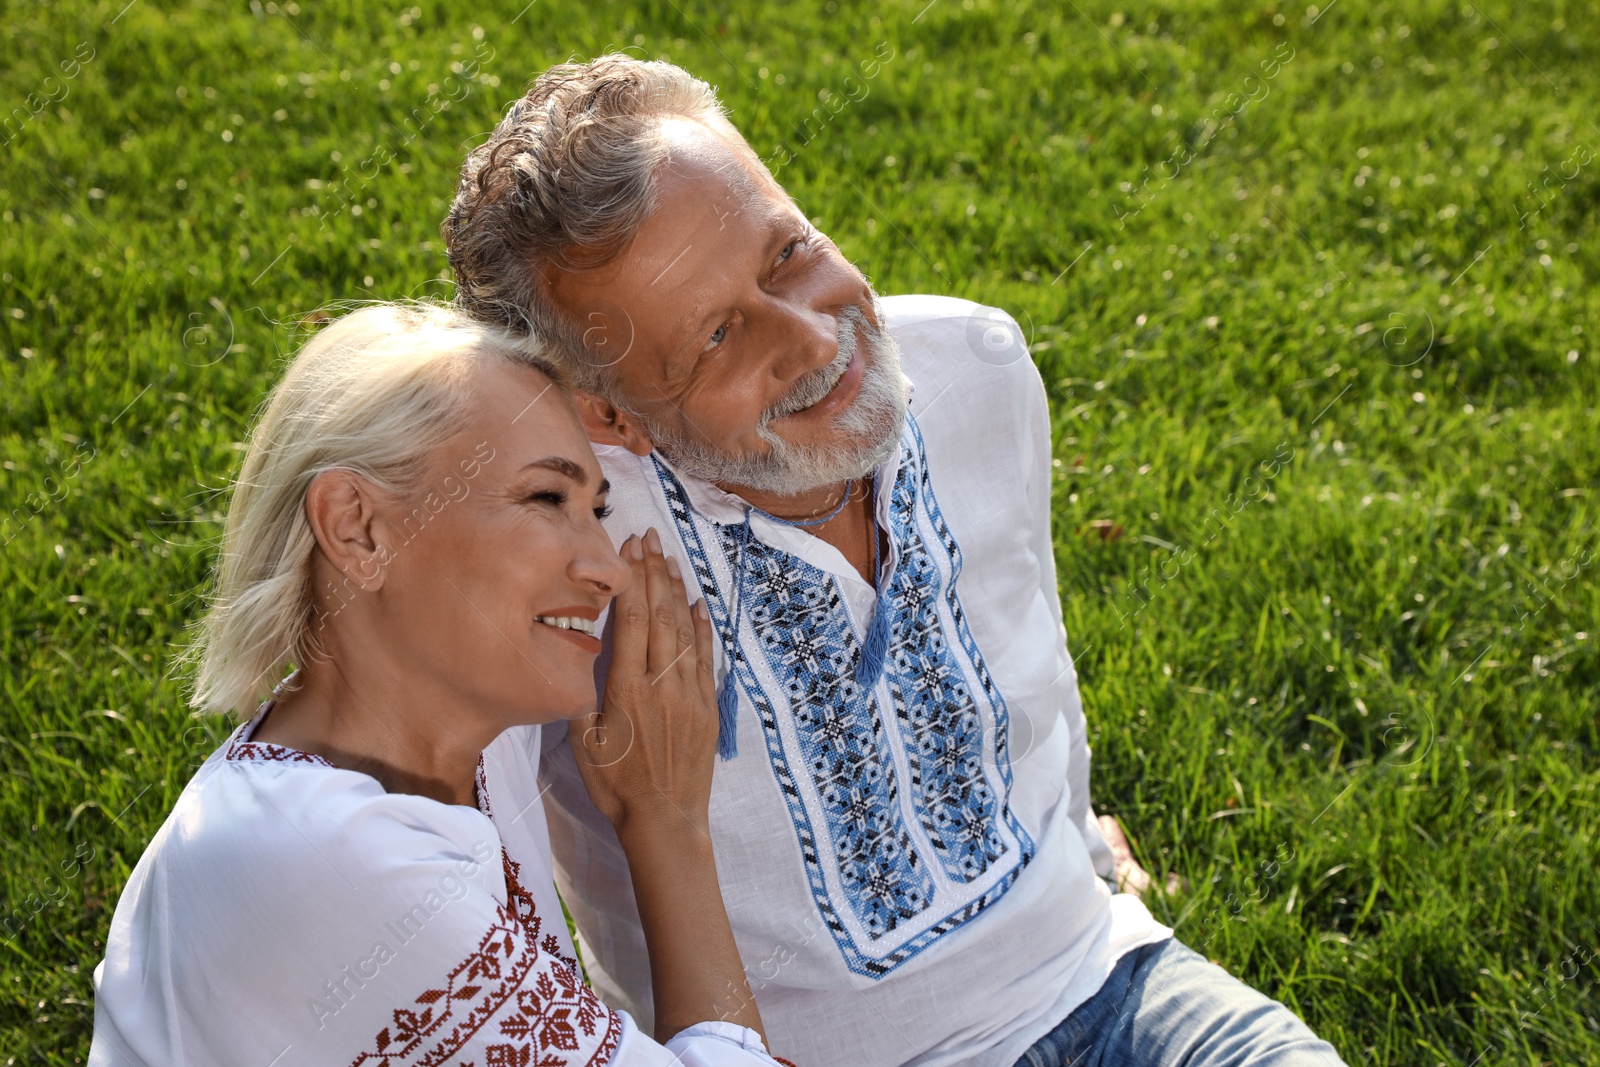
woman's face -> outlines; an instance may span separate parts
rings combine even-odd
[[[379,613],[379,633],[393,641],[391,660],[422,673],[423,691],[441,690],[494,721],[508,724],[578,717],[595,708],[594,660],[601,647],[594,621],[630,578],[601,524],[608,488],[568,394],[536,370],[497,363],[476,373],[469,421],[434,457],[417,491],[378,508],[373,532],[388,546],[380,594],[372,603]]]

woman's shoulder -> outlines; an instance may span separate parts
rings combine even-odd
[[[333,1047],[382,1032],[387,1019],[461,961],[487,952],[482,942],[513,929],[498,838],[489,818],[476,810],[403,794],[389,794],[370,776],[276,753],[237,752],[208,764],[182,797],[136,867],[115,910],[104,962],[96,973],[97,1027],[125,1038],[145,1032],[155,1051],[144,1062],[166,1062],[163,1042],[173,1035],[213,1056],[188,1062],[242,1062],[235,1047],[266,1050],[265,1063],[293,1036],[297,1050]]]
[[[242,867],[254,882],[305,879],[324,867],[331,876],[353,879],[399,873],[413,861],[448,861],[470,858],[481,864],[495,857],[500,846],[492,821],[479,810],[410,794],[386,792],[372,776],[336,767],[316,755],[234,736],[182,795],[150,849],[172,871],[210,880]]]
[[[339,944],[353,950],[369,940],[369,924],[354,920],[377,913],[389,918],[411,913],[417,904],[428,918],[452,904],[450,911],[491,913],[507,899],[499,839],[492,821],[480,811],[408,794],[387,793],[374,778],[289,750],[234,739],[192,781],[140,858],[118,902],[112,926],[112,941],[182,966],[231,957],[294,967],[286,956],[295,940]]]

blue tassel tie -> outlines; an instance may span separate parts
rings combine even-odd
[[[890,599],[887,592],[892,588],[892,573],[887,580],[880,577],[880,536],[876,516],[876,480],[874,480],[872,501],[873,581],[881,584],[875,603],[873,616],[864,639],[862,653],[855,676],[856,683],[865,690],[875,687],[884,670],[890,639]]]
[[[882,674],[887,656],[890,634],[889,612],[885,607],[886,596],[880,592],[874,615],[866,635],[855,678],[858,685],[867,690],[875,686]]]
[[[733,671],[730,667],[718,691],[717,703],[719,718],[718,756],[725,761],[734,758],[737,754],[737,740],[736,736],[738,707],[738,697]]]
[[[727,671],[718,690],[717,703],[719,718],[718,757],[725,761],[737,756],[738,692],[736,678],[737,643],[742,619],[742,576],[751,533],[750,516],[751,509],[747,505],[741,526],[739,554],[734,567],[734,611],[727,657]]]

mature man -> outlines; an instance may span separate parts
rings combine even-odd
[[[807,1067],[1033,1063],[1338,1064],[1338,1056],[1290,1013],[1177,943],[1133,895],[1112,893],[1113,857],[1091,811],[1085,722],[1061,619],[1050,534],[1051,442],[1045,391],[1012,319],[995,310],[944,297],[877,298],[863,276],[810,224],[726,119],[710,87],[673,66],[613,55],[548,70],[468,161],[445,230],[462,304],[478,315],[545,336],[571,367],[592,439],[611,482],[616,540],[654,526],[707,602],[720,635],[722,747],[710,817],[722,890],[773,1049]],[[594,985],[649,1026],[648,964],[621,848],[585,795],[565,740],[547,737],[543,771],[560,874]]]

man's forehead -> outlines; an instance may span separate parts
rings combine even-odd
[[[670,144],[669,154],[656,172],[657,216],[669,212],[699,215],[724,229],[731,217],[744,217],[758,226],[790,212],[793,206],[786,193],[753,157],[749,149],[730,135],[711,130],[700,124],[678,121],[667,127]]]
[[[688,119],[668,119],[662,124],[670,152],[655,172],[655,209],[622,255],[602,267],[579,272],[555,272],[553,292],[579,312],[591,344],[601,335],[609,342],[625,325],[629,344],[613,346],[636,352],[678,341],[664,335],[680,324],[690,326],[719,299],[721,267],[748,256],[753,246],[799,215],[791,200],[736,136]],[[636,335],[638,316],[652,320],[648,338]]]
[[[626,305],[625,295],[646,290],[678,290],[687,280],[686,266],[749,248],[749,243],[795,217],[793,205],[768,177],[755,175],[735,156],[713,157],[682,154],[663,164],[657,175],[656,208],[626,251],[606,268],[591,275],[593,281],[610,290],[612,298]]]

